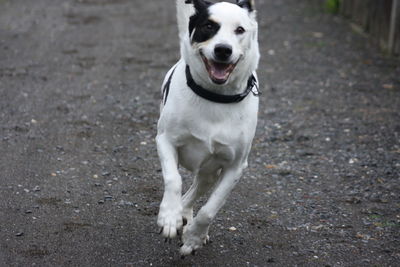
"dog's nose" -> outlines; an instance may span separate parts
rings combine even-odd
[[[214,51],[215,56],[217,60],[223,61],[227,61],[232,54],[232,46],[225,44],[219,44],[215,46]]]

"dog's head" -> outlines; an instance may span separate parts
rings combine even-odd
[[[236,4],[225,2],[212,3],[202,0],[191,0],[194,6],[195,12],[190,18],[188,28],[189,35],[185,45],[183,53],[186,61],[190,66],[193,72],[197,72],[197,76],[208,77],[208,82],[217,85],[226,85],[234,81],[239,78],[247,78],[257,67],[259,59],[259,55],[257,39],[257,23],[253,0],[238,0]]]

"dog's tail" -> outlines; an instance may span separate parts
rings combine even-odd
[[[177,20],[179,32],[179,36],[182,40],[187,33],[188,35],[188,28],[189,20],[190,16],[194,13],[194,8],[191,0],[176,0],[177,12]]]

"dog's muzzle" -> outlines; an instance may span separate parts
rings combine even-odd
[[[231,46],[225,45],[217,45],[214,50],[214,59],[210,59],[206,58],[204,54],[201,51],[200,54],[204,63],[210,78],[214,83],[218,84],[222,84],[226,83],[236,66],[240,59],[233,63],[229,61],[232,54],[232,50]]]

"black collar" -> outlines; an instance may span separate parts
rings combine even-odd
[[[231,103],[237,103],[243,100],[251,91],[257,97],[260,93],[258,88],[258,84],[256,79],[253,74],[249,77],[245,91],[243,93],[234,95],[224,95],[215,93],[204,88],[200,86],[194,81],[190,71],[188,64],[186,67],[186,74],[187,84],[192,91],[199,96],[213,102],[226,104]]]

